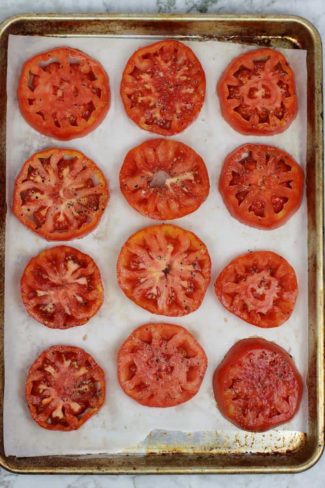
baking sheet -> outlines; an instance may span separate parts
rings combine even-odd
[[[155,135],[141,130],[126,117],[119,95],[119,81],[126,61],[135,49],[154,40],[135,38],[69,38],[63,39],[28,36],[10,36],[8,53],[7,160],[7,192],[8,210],[6,226],[5,339],[4,443],[6,455],[27,456],[58,454],[113,453],[140,444],[153,430],[192,432],[240,432],[222,417],[215,405],[211,385],[213,371],[228,349],[239,339],[257,335],[277,342],[292,354],[301,373],[305,378],[307,370],[308,305],[307,298],[307,218],[305,197],[301,209],[284,226],[270,232],[246,227],[230,217],[221,200],[216,184],[224,156],[243,142],[257,142],[277,145],[292,154],[301,165],[305,166],[306,144],[306,51],[285,49],[285,54],[296,74],[299,108],[298,117],[285,133],[270,137],[252,137],[239,135],[222,120],[215,92],[216,81],[231,58],[252,47],[228,43],[191,41],[187,42],[200,59],[207,76],[207,92],[206,101],[198,119],[182,133],[173,137],[192,146],[205,160],[210,176],[211,190],[208,199],[195,213],[173,222],[196,233],[207,244],[212,260],[212,283],[199,310],[185,317],[174,319],[150,314],[127,299],[118,287],[115,274],[115,264],[121,245],[137,229],[155,222],[138,214],[126,203],[119,190],[118,173],[125,154],[130,148]],[[101,167],[110,182],[111,199],[99,227],[90,236],[69,243],[93,256],[101,270],[105,288],[105,302],[98,314],[86,325],[64,331],[47,329],[27,316],[20,299],[19,282],[22,271],[31,257],[51,245],[22,226],[10,212],[14,180],[23,162],[34,152],[50,146],[72,147],[83,151]],[[67,45],[81,49],[98,59],[109,74],[112,93],[112,105],[106,118],[100,126],[86,137],[63,143],[41,135],[27,125],[20,114],[16,98],[17,82],[22,62],[42,50]],[[123,394],[117,383],[115,363],[116,352],[123,339],[137,326],[148,321],[177,323],[186,327],[196,336],[207,353],[209,364],[200,392],[189,402],[170,409],[150,409],[137,404]],[[24,382],[29,366],[43,349],[58,343],[77,345],[90,352],[105,370],[107,379],[107,399],[104,408],[78,431],[65,433],[46,431],[32,421],[24,401]],[[289,321],[278,329],[259,329],[241,321],[223,309],[214,296],[213,283],[217,273],[236,255],[257,249],[270,249],[284,256],[294,267],[297,273],[300,291],[295,309]],[[292,421],[278,429],[307,432],[307,404],[305,392],[301,409]]]

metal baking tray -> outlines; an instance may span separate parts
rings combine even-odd
[[[0,25],[0,91],[1,95],[0,126],[0,454],[0,464],[8,470],[21,473],[213,473],[298,472],[311,467],[321,456],[324,445],[324,333],[323,329],[324,309],[323,250],[323,140],[322,49],[320,36],[315,27],[303,18],[291,16],[201,15],[85,15],[75,14],[63,15],[49,14],[41,15],[27,14],[10,18]],[[196,443],[194,438],[185,438],[176,445],[166,440],[149,438],[144,456],[135,450],[115,455],[67,456],[47,456],[27,458],[18,458],[5,455],[3,441],[4,347],[4,292],[5,226],[6,204],[5,192],[6,138],[6,79],[8,38],[9,34],[64,37],[77,36],[160,37],[238,42],[266,46],[301,49],[307,50],[308,92],[307,179],[308,233],[309,346],[308,384],[308,432],[271,431],[261,434],[215,432],[210,441],[204,448]]]

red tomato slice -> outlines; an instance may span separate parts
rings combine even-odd
[[[57,345],[43,351],[30,368],[26,381],[25,392],[27,404],[33,420],[42,427],[49,430],[69,431],[78,429],[82,425],[100,409],[105,399],[105,379],[104,372],[91,356],[81,348],[71,346]]]
[[[130,205],[143,215],[159,220],[179,218],[196,210],[208,196],[209,190],[209,178],[204,161],[195,151],[188,146],[178,141],[161,139],[156,139],[145,142],[129,151],[126,156],[120,172],[120,187],[122,192]]]
[[[263,229],[272,229],[284,224],[300,206],[302,200],[304,188],[304,173],[302,169],[288,153],[276,147],[256,144],[246,144],[237,148],[226,157],[221,172],[219,183],[219,190],[230,213],[241,222],[250,226]]]
[[[27,227],[48,240],[68,240],[84,236],[96,227],[106,207],[109,197],[108,185],[104,175],[96,164],[79,151],[68,149],[51,148],[32,155],[24,164],[15,181],[13,208],[16,217]]]
[[[92,258],[76,249],[66,246],[57,246],[43,251],[31,259],[25,269],[21,279],[21,296],[27,312],[36,320],[49,328],[64,329],[85,324],[90,318],[96,314],[103,302],[103,288],[99,269]]]
[[[123,73],[120,90],[125,109],[129,117],[141,128],[162,135],[171,135],[181,132],[195,120],[201,109],[204,101],[206,84],[204,71],[199,61],[191,49],[182,43],[174,40],[166,40],[151,44],[139,49],[130,57]]]
[[[298,411],[301,400],[303,388],[303,382],[291,356],[282,348],[276,344],[260,338],[249,338],[237,342],[228,352],[215,371],[213,379],[214,394],[221,413],[231,422],[242,429],[254,432],[262,432],[289,421]]]
[[[138,305],[152,313],[170,316],[182,316],[193,312],[201,305],[209,283],[211,274],[211,263],[208,251],[204,243],[193,233],[176,226],[163,224],[145,228],[132,235],[122,247],[117,264],[117,273],[119,285],[126,296]]]
[[[297,110],[297,101],[294,74],[285,57],[279,52],[269,48],[264,48],[245,53],[233,59],[224,72],[218,82],[217,89],[222,114],[225,120],[237,131],[244,134],[263,135],[272,135],[282,132],[287,129],[296,116]]]
[[[207,368],[207,358],[205,352],[190,332],[181,326],[161,323],[156,324],[150,323],[141,326],[134,330],[120,348],[117,356],[118,376],[120,384],[125,393],[140,404],[151,407],[171,407],[187,401],[197,394],[200,387]]]
[[[258,251],[245,254],[236,258],[229,263],[219,275],[215,283],[215,293],[225,308],[248,323],[264,328],[276,327],[288,320],[294,308],[298,292],[298,286],[295,271],[285,259],[277,254],[269,251]]]
[[[100,63],[81,51],[66,47],[61,47],[41,53],[27,60],[22,68],[18,88],[18,99],[21,112],[28,123],[35,129],[45,135],[59,139],[66,140],[83,136],[96,128],[103,120],[109,108],[110,102],[110,92],[108,76]]]

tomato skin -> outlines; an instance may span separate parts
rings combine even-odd
[[[40,133],[61,140],[68,140],[78,137],[83,137],[96,128],[104,119],[109,109],[110,103],[110,91],[108,75],[100,63],[80,50],[67,47],[60,47],[40,53],[29,59],[23,64],[18,86],[17,94],[20,110],[27,123]],[[53,69],[51,62],[49,74],[41,66],[46,66],[52,58],[57,60]],[[37,84],[30,89],[31,77],[33,72],[32,80],[37,80]],[[77,65],[82,67],[74,73],[71,67]],[[76,63],[70,63],[69,58],[80,60],[80,64]],[[38,114],[32,107],[37,104]],[[56,112],[49,113],[49,107]],[[38,113],[43,113],[42,118]]]
[[[298,285],[295,271],[287,261],[279,255],[270,251],[256,251],[239,256],[231,261],[221,272],[215,281],[215,292],[222,305],[229,311],[248,323],[263,328],[270,328],[279,326],[289,319],[293,311],[298,293]]]
[[[205,244],[193,233],[171,224],[162,224],[144,228],[131,235],[122,247],[117,262],[117,275],[119,286],[126,296],[138,305],[151,313],[175,317],[186,315],[198,309],[203,301],[211,276],[211,260]]]
[[[208,173],[203,159],[190,147],[178,141],[161,139],[154,139],[146,141],[130,150],[127,154],[120,171],[120,189],[130,205],[144,216],[159,220],[169,220],[179,218],[196,211],[208,196],[210,186]],[[167,178],[164,183],[153,184],[156,176],[165,173]]]
[[[203,349],[189,331],[178,325],[162,323],[149,323],[136,328],[124,342],[118,352],[117,359],[118,377],[120,385],[125,393],[139,403],[146,406],[163,408],[176,406],[189,400],[198,393],[207,368],[207,358]]]
[[[32,418],[40,427],[54,431],[70,431],[79,429],[86,421],[99,411],[105,400],[106,389],[104,372],[89,353],[78,347],[62,345],[56,345],[42,352],[30,367],[26,380],[25,389],[25,398]]]
[[[303,389],[303,382],[291,356],[281,347],[274,343],[261,338],[254,337],[242,340],[234,344],[216,369],[213,378],[213,388],[215,397],[219,410],[225,418],[241,429],[254,432],[263,432],[289,421],[298,411],[301,401]]]
[[[285,57],[278,51],[268,48],[261,48],[253,51],[249,51],[233,59],[222,74],[217,84],[217,92],[219,99],[222,116],[233,129],[245,135],[274,135],[285,131],[296,117],[298,106],[295,85],[295,79],[294,74]],[[265,57],[267,62],[263,64]]]
[[[104,292],[99,268],[91,257],[74,248],[66,246],[57,246],[43,251],[29,261],[21,278],[21,295],[23,303],[29,315],[39,322],[47,327],[57,329],[66,329],[87,323],[99,310],[104,300]]]
[[[140,128],[165,136],[173,135],[179,133],[188,127],[197,117],[204,102],[206,85],[205,74],[199,60],[191,49],[181,42],[173,40],[164,40],[143,47],[134,52],[129,59],[123,72],[120,89],[121,97],[127,114]]]
[[[65,241],[85,236],[97,226],[103,214],[109,200],[109,189],[105,176],[97,165],[80,151],[64,148],[49,148],[34,154],[25,162],[16,178],[13,199],[13,211],[16,217],[28,228],[49,241]]]
[[[233,151],[225,158],[219,180],[219,190],[226,206],[232,216],[244,224],[260,229],[271,230],[284,224],[299,208],[302,201],[304,189],[304,172],[300,165],[286,152],[276,147],[258,144],[244,144]]]

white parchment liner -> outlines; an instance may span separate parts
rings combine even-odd
[[[230,128],[222,119],[215,91],[216,83],[222,71],[233,57],[253,47],[228,43],[191,41],[187,43],[200,59],[207,77],[207,91],[205,104],[197,120],[186,130],[173,138],[190,145],[204,158],[209,172],[211,187],[210,196],[198,211],[173,223],[194,231],[207,244],[212,260],[212,281],[200,310],[180,319],[155,316],[138,307],[125,297],[117,285],[115,270],[116,260],[122,244],[132,232],[156,222],[142,216],[129,207],[119,190],[118,174],[123,158],[129,149],[154,135],[140,129],[126,117],[119,95],[119,83],[125,63],[135,49],[151,41],[147,39],[87,38],[58,38],[10,36],[8,54],[7,103],[7,199],[5,285],[5,378],[4,433],[6,455],[27,456],[58,454],[105,453],[116,452],[141,442],[154,429],[189,432],[236,431],[234,427],[222,417],[215,405],[211,384],[213,371],[229,348],[239,339],[257,335],[277,342],[292,354],[304,378],[307,370],[307,340],[308,332],[307,309],[307,222],[305,197],[300,209],[284,226],[272,231],[257,230],[240,224],[229,215],[217,190],[217,182],[223,158],[237,146],[246,142],[273,144],[289,151],[304,168],[306,153],[306,51],[285,49],[285,54],[295,72],[299,104],[298,116],[286,132],[272,137],[251,137],[241,135]],[[47,329],[28,316],[21,302],[19,284],[21,273],[30,258],[51,244],[34,234],[17,221],[11,211],[14,180],[23,162],[34,152],[50,146],[69,147],[83,151],[101,167],[110,183],[111,197],[108,207],[98,228],[88,236],[69,243],[91,255],[100,266],[105,288],[105,302],[99,313],[86,325],[64,331]],[[31,56],[43,50],[63,45],[79,48],[100,61],[109,74],[112,93],[112,105],[106,118],[97,129],[85,137],[67,142],[60,142],[41,135],[30,127],[21,116],[16,99],[17,83],[22,63]],[[123,393],[117,383],[115,361],[116,351],[123,340],[136,326],[150,321],[165,321],[186,326],[197,338],[207,353],[209,364],[203,384],[197,396],[189,402],[171,409],[150,409],[137,404]],[[78,431],[65,433],[47,431],[39,427],[30,417],[24,398],[24,383],[28,368],[42,350],[54,344],[69,344],[82,347],[92,354],[105,371],[107,379],[107,399],[104,408]],[[282,255],[296,268],[299,284],[299,296],[294,312],[289,321],[279,328],[269,330],[256,328],[238,319],[223,309],[214,295],[213,283],[217,273],[234,257],[249,250],[270,249]],[[293,420],[279,429],[307,431],[307,404],[305,391],[302,407]]]

